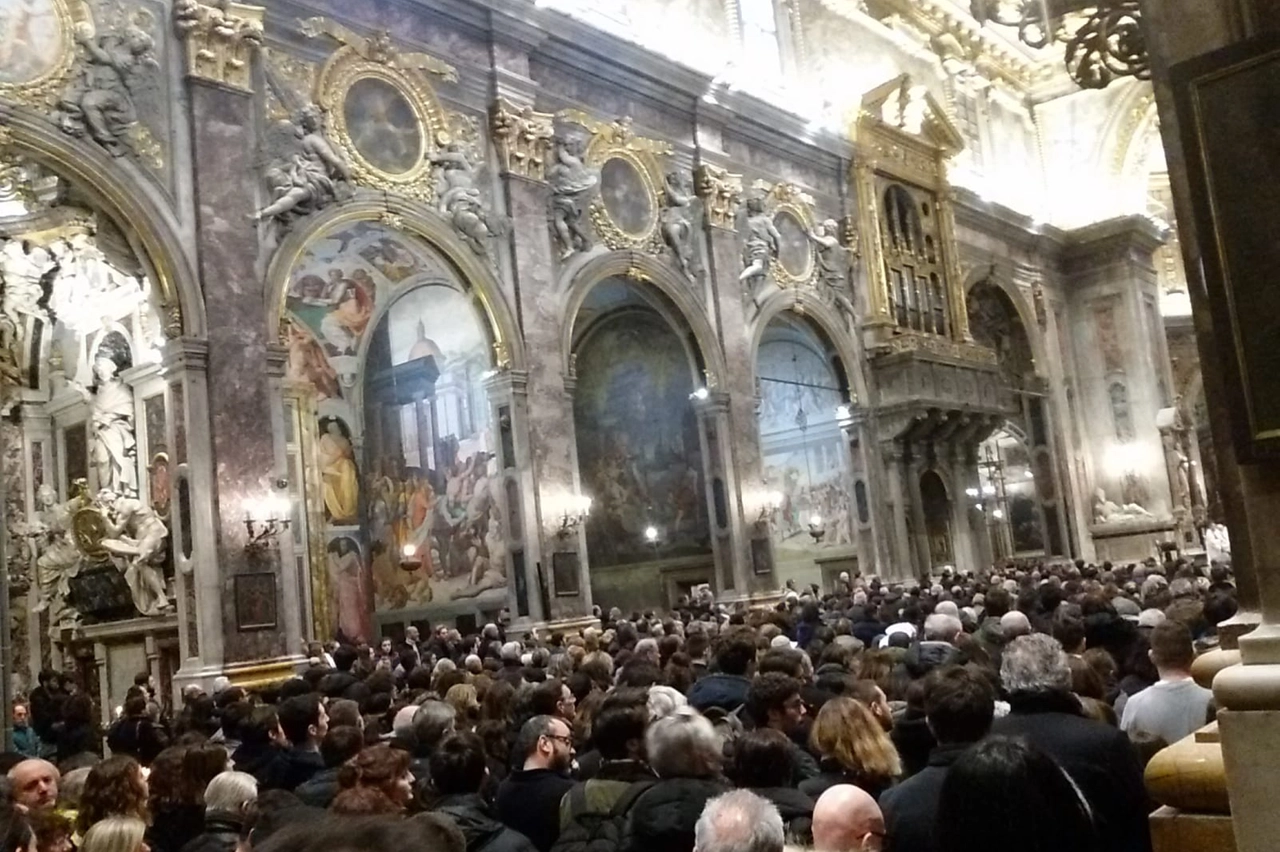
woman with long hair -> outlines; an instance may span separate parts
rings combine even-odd
[[[827,789],[838,784],[855,784],[876,798],[902,774],[901,761],[892,741],[879,722],[867,707],[854,699],[841,696],[827,701],[819,712],[810,732],[810,745],[819,758],[820,774],[800,784],[800,790],[816,801]]]
[[[480,721],[510,722],[516,690],[513,685],[505,681],[498,680],[491,685],[486,692],[480,708]]]
[[[338,814],[360,815],[403,814],[412,797],[414,777],[409,768],[410,754],[386,744],[379,744],[363,750],[340,770],[338,776],[340,791],[330,806],[331,811]]]
[[[112,816],[129,817],[146,822],[149,818],[148,800],[149,792],[147,781],[137,760],[129,755],[116,755],[95,766],[88,774],[81,797],[77,818],[77,828],[82,834],[97,822]]]
[[[205,810],[204,793],[210,781],[227,768],[228,758],[225,748],[215,743],[202,743],[197,745],[172,747],[161,752],[153,763],[150,779],[152,823],[148,832],[148,842],[153,852],[179,852],[184,845],[203,831]]]
[[[1002,849],[1017,849],[1026,852],[1101,852],[1102,846],[1088,806],[1074,782],[1050,756],[1018,740],[996,737],[979,743],[962,755],[948,770],[941,789],[934,835],[940,852],[985,852]]]
[[[0,852],[38,852],[37,838],[26,814],[7,803],[2,803],[0,809]]]
[[[458,728],[471,729],[476,723],[480,709],[480,705],[475,685],[460,683],[450,687],[444,697],[445,702],[451,705],[455,709]]]
[[[141,820],[133,817],[113,816],[99,821],[92,826],[85,836],[81,848],[81,852],[150,852],[150,848],[145,840],[146,824]]]

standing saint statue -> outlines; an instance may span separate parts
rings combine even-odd
[[[748,288],[754,288],[755,282],[763,279],[767,272],[770,260],[777,257],[781,243],[781,236],[774,223],[772,215],[766,211],[763,198],[753,197],[747,200],[743,254],[744,268],[739,277],[739,281],[745,283]]]
[[[94,359],[93,368],[96,385],[93,390],[78,384],[77,389],[91,406],[92,435],[91,458],[96,472],[98,489],[109,489],[117,494],[133,497],[138,494],[137,452],[134,420],[135,412],[133,391],[117,376],[119,366],[117,360],[108,352],[100,350]]]
[[[37,489],[38,518],[24,533],[33,540],[36,557],[37,602],[32,608],[35,613],[48,611],[51,628],[55,629],[65,621],[75,621],[79,614],[66,603],[70,589],[69,580],[78,574],[81,562],[81,555],[76,545],[72,525],[72,515],[85,504],[80,496],[59,504],[57,491],[46,482]]]

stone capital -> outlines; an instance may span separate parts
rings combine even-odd
[[[726,169],[707,164],[697,166],[694,173],[696,194],[704,201],[708,223],[714,227],[735,231],[737,214],[743,193],[742,175],[729,173]]]
[[[186,43],[187,73],[189,77],[249,92],[253,91],[252,58],[262,44],[264,8],[235,2],[217,3],[203,3],[198,0],[177,0],[173,10],[174,24],[178,37]]]
[[[490,107],[490,127],[502,174],[538,181],[545,181],[546,167],[554,134],[554,115],[537,112],[529,105],[519,106],[504,98],[498,98]]]

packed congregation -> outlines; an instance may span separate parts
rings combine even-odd
[[[515,638],[496,622],[467,637],[448,625],[391,639],[309,644],[310,664],[294,679],[249,690],[220,680],[210,692],[188,686],[173,712],[162,708],[153,678],[141,673],[109,728],[100,731],[93,700],[63,673],[48,671],[14,713],[14,751],[5,754],[4,852],[435,852],[923,852],[1150,852],[1143,765],[1158,750],[1191,734],[1214,718],[1213,695],[1190,678],[1194,657],[1217,644],[1217,627],[1236,613],[1230,567],[1148,562],[1140,565],[1008,563],[980,576],[947,571],[910,585],[842,574],[835,590],[792,589],[772,608],[729,607],[698,594],[670,613],[607,611],[582,631]]]

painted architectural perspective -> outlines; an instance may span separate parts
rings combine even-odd
[[[1222,505],[1151,83],[1132,78],[1082,90],[1065,72],[1061,47],[1031,47],[960,0],[696,0],[298,0],[260,5],[192,0],[0,0],[0,355],[5,539],[14,677],[27,686],[42,667],[73,669],[106,715],[145,668],[166,684],[265,681],[299,664],[305,640],[401,635],[405,627],[574,624],[598,607],[667,608],[705,584],[724,602],[773,600],[785,585],[830,587],[843,571],[905,580],[1019,557],[1132,561],[1221,543]]]

